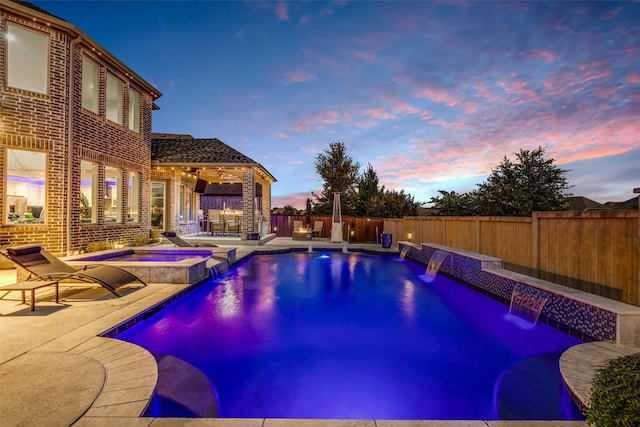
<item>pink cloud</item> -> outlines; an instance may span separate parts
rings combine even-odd
[[[417,97],[422,97],[430,99],[432,101],[440,103],[450,107],[454,107],[458,103],[458,99],[446,90],[437,88],[428,87],[420,90],[414,95]]]
[[[574,73],[569,71],[551,71],[543,83],[543,86],[547,95],[557,96],[564,95],[568,93],[573,93],[576,86],[576,77]]]
[[[275,12],[278,17],[279,21],[289,21],[289,16],[288,7],[286,3],[284,2],[278,2],[276,5]]]
[[[295,130],[299,132],[306,132],[312,129],[316,129],[323,128],[325,125],[334,124],[340,121],[340,114],[336,111],[330,110],[326,110],[312,114],[302,118],[299,123],[295,126]]]
[[[635,84],[640,84],[640,73],[635,73],[633,74],[627,75],[625,79],[627,82]]]
[[[391,119],[395,118],[395,115],[394,115],[388,111],[383,107],[378,107],[380,108],[369,109],[365,109],[362,113],[366,116],[376,119]]]
[[[478,104],[474,102],[468,101],[463,103],[463,108],[464,112],[469,113],[474,113],[478,111]]]
[[[592,80],[611,77],[612,73],[611,69],[603,69],[603,64],[599,63],[593,63],[589,64],[578,64],[577,69],[583,82],[587,82]]]
[[[304,70],[296,70],[286,74],[284,77],[284,81],[286,85],[298,83],[304,83],[302,82],[317,80],[317,75],[308,72]]]
[[[526,87],[528,83],[527,81],[517,79],[511,82],[501,81],[497,84],[508,94],[512,95],[516,95],[520,97],[520,102],[522,102],[522,99],[540,102],[541,100],[538,94],[533,90]]]
[[[595,91],[595,95],[600,98],[609,98],[614,95],[617,91],[617,87],[612,87],[608,88],[602,88],[598,89]]]
[[[421,109],[411,104],[401,101],[395,101],[391,107],[392,111],[396,114],[418,114],[422,112]]]
[[[542,58],[546,63],[550,63],[552,62],[556,59],[556,55],[553,53],[547,50],[539,50],[534,52],[533,52],[532,56]]]

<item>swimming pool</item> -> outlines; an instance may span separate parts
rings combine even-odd
[[[539,322],[533,329],[508,319],[508,307],[440,274],[431,284],[420,280],[426,267],[410,261],[399,262],[392,256],[334,253],[261,254],[242,261],[226,275],[201,286],[116,337],[142,346],[158,357],[160,369],[159,385],[151,416],[202,416],[280,418],[408,419],[583,419],[564,391],[557,364],[561,352],[581,341]]]

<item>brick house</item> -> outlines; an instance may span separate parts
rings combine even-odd
[[[152,194],[160,183],[164,185],[163,201],[167,219],[159,228],[176,228],[184,232],[197,230],[197,216],[183,216],[185,198],[190,200],[189,212],[198,212],[200,200],[192,193],[198,181],[181,170],[152,169],[151,143],[152,110],[157,109],[154,103],[161,95],[155,88],[75,26],[29,3],[11,0],[1,0],[0,10],[0,244],[41,244],[54,254],[67,254],[80,251],[93,241],[127,245],[137,236],[148,236],[152,225],[151,203],[159,199]],[[245,165],[248,169],[243,175],[247,182],[263,176],[273,178],[260,167]],[[270,204],[270,197],[262,197],[263,202]],[[248,224],[244,231],[251,231],[252,224]]]

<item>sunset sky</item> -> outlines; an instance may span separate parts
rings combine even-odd
[[[289,1],[32,1],[36,5],[72,23],[163,93],[153,114],[153,132],[184,133],[203,138],[216,137],[263,165],[279,180],[272,186],[274,208],[290,204],[301,209],[322,183],[314,168],[314,158],[334,141],[344,141],[349,155],[364,167],[370,162],[386,189],[402,189],[426,203],[441,190],[472,191],[505,156],[514,159],[518,150],[546,146],[548,155],[569,172],[570,192],[601,202],[629,200],[640,183],[640,2],[563,2]]]

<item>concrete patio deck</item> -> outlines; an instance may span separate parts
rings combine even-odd
[[[29,304],[22,304],[19,291],[0,296],[0,426],[30,425],[49,426],[102,426],[121,425],[162,427],[175,425],[201,427],[209,426],[318,427],[437,427],[459,426],[480,427],[586,426],[586,422],[544,421],[430,421],[249,419],[169,419],[139,417],[147,405],[156,384],[158,368],[153,356],[140,347],[114,339],[98,337],[100,333],[150,308],[183,289],[188,285],[153,283],[146,287],[131,286],[120,299],[100,288],[61,288],[59,305],[55,303],[52,287],[38,290],[36,310],[31,313]],[[230,245],[238,248],[237,256],[240,260],[255,250],[277,250],[292,247],[343,247],[323,240],[297,242],[287,238],[276,238],[259,246],[242,246],[239,241],[229,241]],[[571,360],[602,360],[631,351],[608,343],[606,349],[586,344],[572,348]],[[591,378],[580,374],[581,364],[571,362],[562,373],[572,382],[574,390],[589,390]],[[0,270],[0,285],[15,282],[15,270]],[[383,250],[380,245],[353,244],[346,247]],[[188,240],[207,240],[206,236],[189,236]]]

